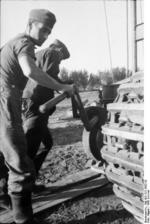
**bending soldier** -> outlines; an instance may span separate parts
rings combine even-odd
[[[28,80],[28,82],[24,90],[23,95],[23,104],[25,109],[24,113],[24,128],[27,140],[28,148],[28,153],[29,157],[33,160],[35,165],[36,170],[37,174],[44,160],[47,155],[53,144],[53,140],[50,131],[47,126],[48,124],[48,119],[51,114],[55,111],[56,107],[53,108],[44,114],[40,113],[39,106],[46,102],[54,97],[54,90],[39,85],[32,80]],[[58,78],[59,70],[59,66],[62,60],[64,60],[70,57],[69,51],[65,45],[59,40],[55,40],[49,47],[40,51],[36,52],[36,62],[37,66],[60,83],[64,83]],[[39,149],[41,142],[44,144],[44,148]]]

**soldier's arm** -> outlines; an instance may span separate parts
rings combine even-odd
[[[32,79],[38,83],[38,84],[43,86],[49,88],[59,91],[60,90],[68,92],[71,96],[74,92],[74,90],[73,85],[68,85],[62,84],[58,82],[47,74],[37,67],[33,58],[27,55],[23,55],[18,58],[18,59],[20,66],[23,72],[26,77]]]

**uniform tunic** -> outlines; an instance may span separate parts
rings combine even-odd
[[[26,135],[28,146],[28,154],[34,161],[35,166],[37,173],[40,168],[46,156],[51,148],[52,148],[53,142],[51,134],[47,126],[48,125],[48,121],[49,115],[50,115],[55,111],[55,107],[45,114],[41,114],[39,110],[39,106],[54,97],[54,90],[38,85],[37,83],[31,80],[29,80],[27,84],[23,93],[23,97],[25,106],[24,117],[24,128]],[[58,52],[53,49],[49,47],[36,53],[36,63],[39,68],[40,68],[50,76],[57,80],[61,82],[58,77],[59,69],[59,64],[60,62]],[[43,142],[45,147],[37,155],[41,142]]]
[[[8,193],[15,193],[22,192],[26,190],[31,190],[34,182],[35,176],[35,171],[33,163],[31,159],[27,155],[27,144],[25,136],[22,125],[21,112],[21,104],[22,92],[26,84],[27,80],[23,73],[18,61],[18,58],[23,55],[28,55],[34,59],[35,59],[34,48],[34,44],[31,38],[25,34],[21,34],[16,37],[3,46],[1,50],[0,81],[0,95],[1,93],[0,102],[0,123],[1,127],[0,131],[1,145],[0,150],[3,155],[4,159],[9,171],[8,180]]]
[[[25,111],[25,118],[29,118],[36,114],[40,115],[39,110],[39,105],[43,104],[44,103],[54,97],[54,90],[47,88],[37,84],[37,83],[32,80],[28,80],[28,81],[23,93],[23,99],[32,99],[30,100],[34,103],[34,107],[30,105],[28,109],[30,109]],[[40,51],[36,53],[36,63],[39,68],[40,68],[50,76],[60,82],[61,82],[58,77],[59,70],[59,66],[60,60],[59,62],[59,57],[58,53],[54,50],[50,48],[46,48],[46,49]]]

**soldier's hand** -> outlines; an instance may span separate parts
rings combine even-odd
[[[65,85],[64,88],[64,93],[65,91],[68,95],[69,96],[73,96],[75,94],[76,88],[74,84],[70,84],[72,85]]]

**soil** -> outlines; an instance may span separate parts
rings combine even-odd
[[[66,99],[58,105],[55,113],[50,117],[49,122],[49,127],[53,137],[54,141],[54,145],[47,157],[45,162],[42,167],[38,178],[38,182],[46,184],[49,183],[53,183],[64,178],[66,176],[88,168],[90,163],[91,159],[85,152],[82,145],[82,138],[83,126],[81,121],[76,119],[76,120],[72,118],[71,107],[70,99]],[[38,216],[38,219],[48,224],[115,224],[139,224],[139,222],[135,220],[133,216],[123,208],[121,201],[113,194],[111,182],[108,185],[81,196],[75,199],[59,205],[47,210]],[[98,101],[98,96],[97,92],[92,92],[92,94],[87,92],[80,94],[84,104],[89,105],[95,101]]]

